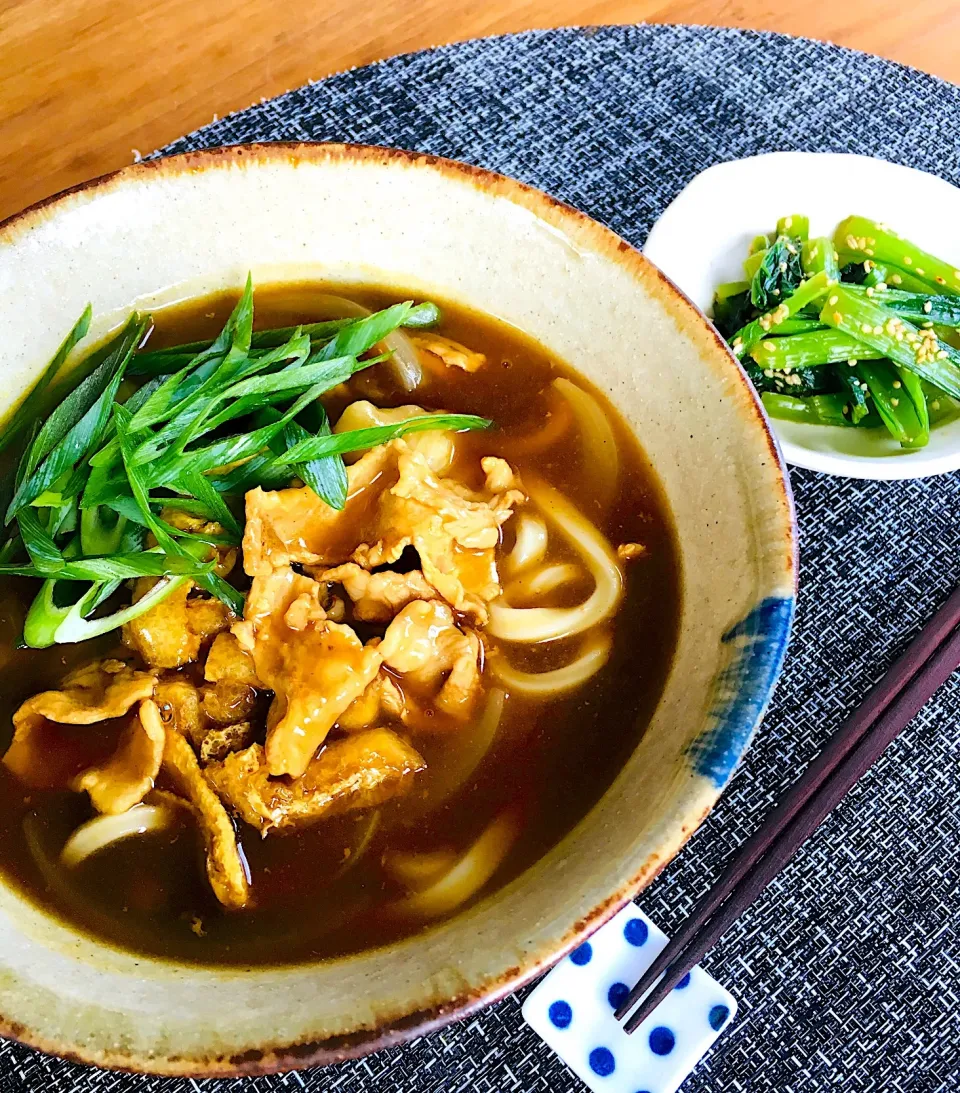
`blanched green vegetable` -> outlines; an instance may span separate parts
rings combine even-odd
[[[780,236],[764,254],[758,268],[751,278],[750,289],[751,301],[755,307],[762,310],[774,307],[795,292],[803,276],[799,246],[786,236]]]
[[[730,340],[732,350],[741,360],[765,335],[777,333],[780,324],[791,318],[809,304],[819,300],[833,284],[824,271],[801,283],[796,291],[785,299],[772,310],[760,316],[740,329]]]
[[[787,337],[766,337],[751,349],[750,354],[761,368],[779,371],[861,359],[877,359],[885,355],[850,335],[838,330],[825,327],[811,333],[800,333]]]
[[[901,269],[928,284],[932,292],[960,294],[960,270],[899,236],[886,226],[861,216],[849,216],[838,225],[835,234],[835,241],[838,249],[895,269]]]
[[[801,397],[765,392],[761,396],[764,407],[771,416],[800,423],[851,427],[855,424],[850,419],[847,397],[842,394],[826,394]]]
[[[960,397],[960,352],[940,340],[932,329],[919,329],[884,306],[863,295],[858,295],[838,285],[828,298],[821,312],[821,319],[826,324],[848,333],[896,363],[902,365],[955,397]]]

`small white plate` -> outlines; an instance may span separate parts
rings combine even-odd
[[[848,215],[859,214],[889,224],[893,230],[946,260],[960,263],[960,189],[927,173],[864,156],[833,153],[779,152],[718,164],[695,177],[664,212],[651,231],[643,251],[698,307],[709,313],[716,284],[743,279],[742,263],[753,236],[773,231],[778,217],[791,214],[808,214],[812,236],[832,235],[837,224]],[[927,448],[905,452],[884,429],[865,430],[805,425],[775,420],[771,422],[789,464],[848,477],[867,479],[905,479],[945,473],[960,468],[960,419],[934,426]]]

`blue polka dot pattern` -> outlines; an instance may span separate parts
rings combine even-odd
[[[549,1019],[554,1026],[560,1029],[564,1029],[568,1028],[572,1020],[572,1010],[570,1005],[564,1000],[557,1000],[550,1005],[548,1012]]]
[[[708,1019],[710,1024],[713,1029],[719,1031],[727,1020],[729,1016],[729,1009],[726,1005],[718,1004],[711,1008]]]
[[[570,959],[575,965],[582,966],[587,964],[591,960],[593,953],[592,947],[589,942],[584,942],[570,954]]]
[[[657,1026],[650,1032],[649,1039],[650,1048],[656,1055],[664,1056],[670,1053],[673,1049],[675,1045],[675,1037],[673,1032],[668,1028],[664,1026]]]
[[[645,921],[639,918],[632,918],[624,925],[624,938],[632,945],[638,947],[644,945],[648,938],[649,930]]]
[[[611,1051],[604,1047],[598,1047],[591,1051],[589,1057],[589,1064],[594,1073],[602,1077],[608,1076],[614,1072],[616,1066],[614,1057]]]
[[[610,1006],[615,1010],[622,1003],[629,993],[629,987],[625,984],[621,982],[616,982],[609,988],[607,996]]]
[[[680,990],[685,988],[689,985],[691,978],[690,972],[687,972],[677,983],[674,988],[676,990]]]

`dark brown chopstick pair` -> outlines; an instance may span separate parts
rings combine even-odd
[[[642,1002],[623,1027],[632,1033],[751,904],[909,722],[960,665],[960,591],[958,587],[834,735],[796,783],[785,794],[754,835],[747,840],[674,937],[614,1013],[619,1021],[643,998]]]

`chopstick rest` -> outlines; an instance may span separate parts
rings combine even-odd
[[[614,1017],[614,1010],[660,951],[667,945],[668,937],[630,903],[553,969],[527,997],[522,1009],[524,1019],[590,1089],[600,1093],[674,1093],[736,1014],[737,1004],[731,995],[698,966],[689,973],[633,1035],[627,1035]]]

